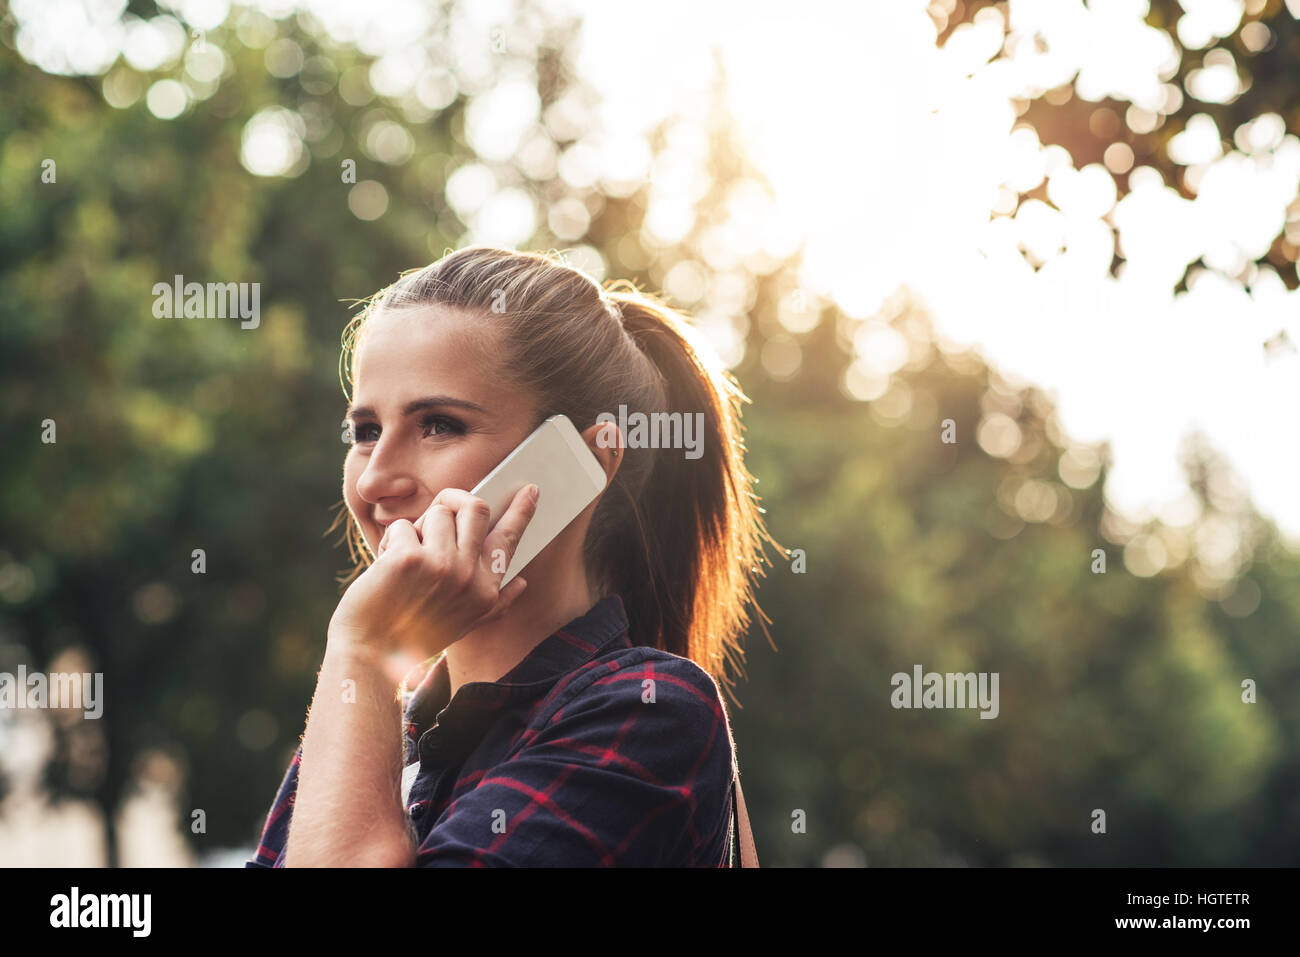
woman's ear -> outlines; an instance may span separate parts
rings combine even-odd
[[[612,481],[622,461],[624,452],[624,443],[617,422],[597,422],[582,432],[583,439],[604,468],[607,479],[607,487]]]

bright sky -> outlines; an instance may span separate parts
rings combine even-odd
[[[1203,113],[1170,145],[1177,161],[1193,166],[1198,193],[1186,201],[1151,168],[1133,172],[1134,191],[1118,204],[1115,183],[1105,164],[1076,169],[1070,156],[1017,123],[1011,97],[1036,95],[1077,76],[1075,96],[1129,100],[1128,124],[1149,127],[1184,98],[1170,83],[1179,55],[1165,34],[1145,25],[1146,0],[1011,0],[1014,57],[989,63],[1002,47],[1002,15],[989,9],[939,50],[923,1],[658,0],[652,11],[626,0],[552,0],[551,8],[584,16],[581,70],[604,98],[597,112],[572,103],[545,118],[588,135],[559,157],[536,134],[540,109],[530,72],[488,83],[490,45],[529,36],[519,24],[492,40],[513,5],[504,0],[464,3],[441,52],[411,46],[434,7],[416,0],[260,0],[273,16],[300,6],[313,11],[336,38],[383,56],[368,79],[382,93],[416,92],[411,120],[444,106],[456,88],[472,96],[466,135],[485,160],[519,158],[528,174],[619,192],[651,179],[648,239],[670,242],[689,230],[705,181],[699,168],[716,50],[729,74],[731,103],[755,164],[774,186],[774,203],[753,183],[731,197],[732,219],[703,253],[715,273],[806,244],[804,289],[866,321],[863,353],[846,388],[865,400],[882,394],[905,355],[871,316],[903,284],[923,299],[947,339],[975,346],[1000,369],[1054,393],[1065,430],[1079,442],[1111,441],[1116,461],[1106,492],[1112,506],[1138,522],[1152,515],[1184,526],[1192,518],[1177,456],[1181,436],[1198,427],[1240,472],[1257,504],[1300,544],[1300,497],[1292,494],[1299,465],[1300,353],[1263,349],[1282,330],[1300,344],[1300,301],[1272,270],[1244,269],[1281,231],[1300,182],[1300,141],[1270,114],[1239,130],[1218,130]],[[72,0],[13,0],[23,53],[54,70],[99,72],[119,48],[140,69],[165,60],[185,39],[176,23],[116,25],[124,3]],[[447,199],[472,225],[472,240],[523,244],[545,215],[552,229],[580,244],[588,213],[576,199],[539,211],[524,190],[503,184],[487,162],[460,169],[447,184]],[[244,131],[243,163],[259,176],[301,171],[306,159],[301,118],[274,108],[259,113]],[[745,283],[703,283],[704,270],[684,268],[669,274],[668,292],[691,301],[728,361],[738,361],[742,328],[707,316],[734,312]],[[222,53],[187,53],[185,84],[163,79],[144,93],[149,109],[168,119],[214,90]],[[1190,51],[1235,31],[1250,0],[1184,0],[1177,34]],[[1240,92],[1229,54],[1207,57],[1188,85],[1201,101],[1226,101]],[[371,157],[397,164],[411,159],[411,140],[398,123],[374,124],[365,141]],[[173,6],[192,24],[218,25],[229,11],[225,0],[179,0]],[[382,185],[359,183],[349,203],[361,219],[384,215],[388,201]],[[653,167],[643,132],[666,117],[676,117],[668,152]],[[1171,285],[1198,256],[1210,265],[1177,300]],[[267,68],[295,70],[295,52],[271,44]],[[1117,241],[1128,263],[1119,281],[1104,275]],[[1052,204],[1016,200],[1046,178]],[[1122,146],[1105,161],[1118,172],[1133,164]],[[132,103],[123,83],[106,83],[106,95]]]
[[[1012,28],[1046,35],[1048,54],[1023,41],[1013,61],[991,65],[1004,29],[993,12],[937,51],[932,24],[919,3],[701,3],[665,0],[651,17],[631,16],[624,5],[593,0],[585,5],[590,53],[584,64],[613,113],[651,111],[650,93],[691,104],[708,78],[708,46],[720,46],[734,87],[732,108],[750,132],[754,158],[775,186],[777,217],[798,223],[808,238],[806,285],[835,299],[848,313],[868,317],[900,283],[921,293],[942,332],[959,343],[976,344],[997,366],[1054,392],[1065,429],[1080,442],[1110,439],[1116,459],[1106,493],[1113,506],[1139,521],[1151,513],[1184,525],[1188,495],[1176,456],[1183,432],[1199,427],[1241,473],[1259,507],[1300,540],[1299,470],[1300,354],[1267,358],[1263,344],[1284,329],[1300,344],[1300,300],[1272,271],[1260,271],[1245,285],[1233,278],[1280,233],[1300,181],[1300,140],[1271,115],[1235,138],[1250,151],[1222,152],[1218,141],[1235,139],[1204,116],[1176,143],[1186,161],[1207,163],[1195,201],[1186,201],[1152,169],[1120,204],[1112,175],[1100,164],[1078,170],[1062,148],[1044,149],[1031,131],[1013,129],[1011,97],[1057,86],[1078,72],[1079,95],[1120,97],[1152,112],[1166,104],[1176,51],[1161,32],[1144,25],[1144,2],[1011,2]],[[1239,26],[1241,3],[1188,1],[1184,41],[1202,46]],[[1032,201],[990,223],[1001,187],[1030,190],[1046,177],[1055,207]],[[1175,301],[1171,288],[1187,265],[1202,255],[1214,268]],[[1119,281],[1105,277],[1117,237],[1130,266]],[[1036,274],[1024,257],[1027,249],[1048,264]],[[1197,88],[1206,99],[1236,92],[1232,90]],[[668,81],[655,91],[647,77]]]

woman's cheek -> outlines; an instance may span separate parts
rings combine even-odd
[[[364,503],[356,490],[356,480],[359,470],[356,465],[355,449],[349,451],[345,461],[344,472],[344,500],[350,514],[360,530],[363,538],[373,554],[377,548],[379,542],[373,538],[373,533],[368,527],[368,523],[361,518],[365,514]]]

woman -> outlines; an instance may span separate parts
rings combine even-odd
[[[267,820],[252,866],[735,866],[735,748],[717,681],[737,659],[767,535],[742,457],[739,388],[670,308],[630,287],[616,293],[550,256],[479,246],[457,251],[377,292],[344,332],[341,371],[355,388],[347,422],[352,443],[343,472],[348,541],[356,566],[333,617],[306,730]],[[536,505],[525,488],[490,531],[487,507],[468,492],[548,416],[563,413],[575,424],[606,472],[606,489],[499,593],[501,575]],[[629,413],[680,412],[703,424],[703,440],[686,455],[613,422],[623,405]],[[384,664],[396,654],[426,664],[412,692]]]

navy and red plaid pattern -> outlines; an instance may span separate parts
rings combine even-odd
[[[404,691],[405,764],[420,763],[407,802],[418,866],[737,866],[733,819],[735,752],[727,712],[714,678],[689,659],[631,643],[623,599],[612,594],[547,638],[500,681],[465,683],[450,702],[446,660],[440,657],[413,691]],[[301,754],[300,746],[282,781],[255,855],[245,867],[282,867]]]

